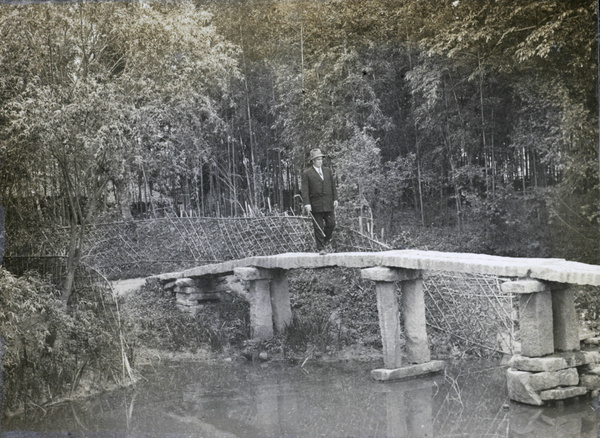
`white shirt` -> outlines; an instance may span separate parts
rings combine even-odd
[[[322,180],[323,178],[324,180],[324,178],[323,174],[322,169],[321,167],[317,167],[313,166],[314,168],[320,176]]]

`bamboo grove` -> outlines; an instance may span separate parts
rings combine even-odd
[[[75,257],[82,227],[95,221],[159,215],[231,216],[263,212],[286,212],[298,208],[294,201],[309,148],[320,147],[328,156],[328,164],[335,169],[341,203],[346,212],[368,209],[388,235],[400,234],[405,227],[448,227],[479,242],[470,249],[514,255],[550,255],[597,261],[598,178],[596,88],[597,70],[596,10],[594,1],[420,0],[261,0],[201,1],[83,2],[0,6],[0,191],[6,212],[7,237],[51,224],[73,225],[71,255]],[[506,246],[507,234],[519,242],[516,247]]]

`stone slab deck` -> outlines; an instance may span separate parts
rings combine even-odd
[[[513,258],[480,254],[411,250],[393,250],[378,252],[351,252],[320,255],[313,253],[287,253],[269,256],[252,257],[196,267],[179,272],[161,274],[150,278],[164,282],[186,277],[198,277],[208,275],[221,275],[232,273],[234,268],[251,266],[269,269],[294,269],[334,267],[363,268],[381,266],[431,271],[451,271],[465,273],[491,275],[503,277],[532,278],[547,281],[583,285],[600,285],[600,266],[568,261],[563,259],[535,258]]]

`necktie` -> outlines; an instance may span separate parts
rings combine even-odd
[[[319,167],[318,172],[320,176],[322,180],[323,178],[324,180],[323,174],[321,169]]]

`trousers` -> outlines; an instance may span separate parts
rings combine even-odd
[[[313,212],[312,214],[315,220],[314,220],[313,224],[315,235],[317,250],[323,249],[331,240],[333,232],[336,226],[334,210],[329,212]]]

